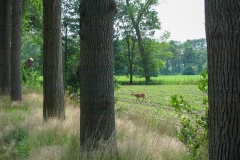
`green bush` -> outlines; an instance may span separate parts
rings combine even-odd
[[[189,66],[185,68],[184,69],[182,73],[182,75],[195,75],[196,73],[196,72],[193,66]]]
[[[39,72],[36,71],[32,68],[25,69],[25,68],[23,65],[21,68],[21,73],[22,83],[27,85],[37,87],[42,86],[43,82],[43,79]]]
[[[208,143],[207,123],[208,119],[208,98],[206,97],[203,98],[203,103],[205,106],[204,112],[202,112],[196,109],[183,99],[183,96],[179,96],[175,95],[171,97],[170,105],[174,108],[174,109],[177,113],[180,120],[181,127],[178,133],[178,136],[179,140],[186,144],[188,148],[194,159],[200,159],[203,155],[202,153],[204,149],[206,151],[203,153],[207,153]],[[207,93],[207,75],[205,70],[201,74],[202,77],[199,84],[199,88],[203,93]]]

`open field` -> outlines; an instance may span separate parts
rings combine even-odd
[[[128,112],[132,110],[135,112],[134,110],[148,109],[152,112],[161,110],[163,115],[168,114],[173,112],[168,112],[168,111],[173,109],[172,108],[168,106],[172,95],[182,95],[192,106],[196,106],[197,108],[201,110],[202,103],[202,99],[205,95],[199,90],[197,85],[122,85],[120,89],[119,90],[115,92],[115,96],[117,99],[116,109],[119,110],[124,107]],[[146,101],[144,100],[136,101],[136,97],[132,96],[131,95],[132,92],[136,93],[145,92],[146,94]]]
[[[117,102],[115,106],[116,114],[116,124],[118,147],[118,155],[115,159],[122,160],[144,160],[148,159],[155,160],[190,160],[192,159],[188,152],[187,148],[176,138],[176,134],[178,122],[173,111],[168,105],[171,96],[175,94],[180,94],[187,98],[191,104],[200,105],[203,94],[197,89],[197,85],[188,85],[184,86],[176,85],[149,85],[141,86],[135,85],[133,86],[122,86],[115,94]],[[0,159],[8,160],[13,159],[44,160],[49,159],[53,160],[84,159],[84,153],[80,154],[79,130],[80,122],[80,111],[79,106],[73,106],[68,103],[66,109],[66,121],[51,120],[47,122],[43,122],[42,115],[42,101],[43,99],[41,90],[37,91],[33,89],[25,88],[23,95],[23,102],[19,103],[10,103],[8,99],[0,96]],[[147,96],[146,101],[136,101],[135,97],[131,96],[131,92],[146,92]],[[104,159],[108,159],[108,155],[104,153],[96,153],[92,155],[91,159],[95,160]]]
[[[200,76],[198,75],[160,75],[157,77],[151,77],[151,81],[152,80],[149,84],[156,85],[197,85],[200,78]],[[123,84],[129,84],[129,80],[130,78],[126,76],[115,76],[120,83]],[[140,77],[134,76],[133,79],[133,83],[137,85],[140,84],[145,84],[145,79],[144,77]]]

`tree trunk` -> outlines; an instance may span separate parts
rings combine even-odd
[[[150,82],[151,81],[150,76],[150,74],[148,66],[147,58],[145,53],[144,48],[142,41],[142,38],[139,26],[140,21],[139,20],[140,17],[137,17],[138,20],[136,20],[135,21],[134,16],[130,11],[129,15],[130,15],[131,22],[132,20],[132,24],[136,32],[137,39],[138,43],[139,51],[141,55],[142,61],[142,65],[144,72],[145,80],[146,82]],[[129,8],[130,4],[129,6],[129,0],[126,0],[126,3]],[[141,12],[138,16],[142,14]]]
[[[138,43],[139,49],[141,56],[142,60],[142,64],[144,72],[145,80],[146,82],[150,82],[151,81],[150,76],[149,70],[148,67],[146,55],[144,49],[143,42],[142,44],[142,39],[141,35],[140,30],[137,26],[133,25],[136,26],[133,28],[135,28],[138,39]]]
[[[129,69],[130,80],[129,83],[131,86],[133,83],[133,64],[130,64]]]
[[[169,72],[169,62],[167,58],[166,63],[166,74],[170,73]]]
[[[205,0],[206,35],[207,41],[209,82],[208,83],[209,98],[209,159],[214,160],[235,160],[240,159],[240,99],[239,95],[240,91],[240,74],[239,70],[240,62],[240,38],[239,21],[240,13],[238,1],[220,0]]]
[[[21,67],[20,60],[21,46],[21,42],[22,22],[22,0],[13,0],[12,7],[12,35],[11,54],[11,100],[14,101],[20,101],[22,100],[21,85]]]
[[[4,0],[0,0],[0,95],[2,94],[2,90],[3,86],[2,86],[3,84],[2,83],[3,79],[2,75],[3,63],[3,39],[4,41],[3,36],[3,12]]]
[[[172,73],[177,73],[176,66],[176,60],[173,60],[172,58]]]
[[[3,1],[3,12],[2,19],[1,34],[0,49],[2,61],[1,60],[2,66],[2,73],[1,90],[1,94],[5,95],[9,95],[10,94],[11,78],[11,56],[10,58],[11,52],[10,46],[11,36],[11,0],[7,0]]]
[[[128,64],[129,70],[130,79],[129,84],[133,84],[133,64],[134,56],[135,44],[135,40],[134,40],[128,35],[126,38],[127,45],[128,51],[128,60],[129,66]],[[132,42],[132,45],[129,44]]]
[[[68,65],[66,65],[69,54],[68,56],[68,26],[67,22],[64,22],[65,34],[65,41],[64,45],[63,60],[63,76],[64,74],[63,79],[64,85],[64,89],[66,89],[66,76],[65,78],[66,72],[66,66]]]
[[[65,99],[64,95],[63,72],[62,40],[61,31],[61,0],[44,0],[43,3],[44,25],[44,29],[43,56],[43,77],[44,75],[43,86],[44,97],[43,108],[43,113],[44,121],[52,117],[56,117],[60,119],[65,119]]]
[[[114,103],[114,89],[113,66],[113,23],[116,10],[116,4],[114,0],[82,0],[80,7],[80,40],[81,38],[80,47],[81,52],[80,55],[80,99],[80,107],[81,111],[80,120],[80,134],[81,148],[90,151],[90,149],[108,149],[112,153],[116,153],[116,139],[115,126]]]

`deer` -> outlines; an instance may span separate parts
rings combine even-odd
[[[145,95],[146,97],[146,93],[140,93],[134,94],[134,93],[133,91],[131,95],[136,97],[138,99],[135,99],[139,101],[139,98],[142,98],[142,102],[145,98],[145,101],[146,99]]]

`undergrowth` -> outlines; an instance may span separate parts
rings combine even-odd
[[[1,102],[0,113],[0,145],[0,159],[9,160],[15,159],[18,160],[44,160],[49,159],[54,160],[85,159],[87,153],[80,153],[80,111],[79,107],[74,107],[68,104],[66,108],[66,120],[62,121],[54,119],[44,122],[42,116],[42,94],[35,92],[29,93],[28,87],[23,89],[23,102],[15,104],[12,103],[8,100],[0,97]],[[145,115],[143,111],[142,114],[138,116],[132,116],[130,117],[126,114],[122,114],[116,117],[117,142],[118,144],[118,154],[111,159],[122,160],[127,160],[131,159],[142,160],[150,159],[155,160],[175,160],[190,159],[187,148],[181,142],[174,137],[175,135],[174,126],[169,125],[171,121],[167,124],[160,119],[154,120],[141,117]],[[94,160],[104,159],[109,159],[109,155],[104,151],[98,151],[91,153],[90,158]]]
[[[180,119],[180,128],[178,132],[178,139],[184,143],[188,147],[193,159],[208,159],[208,155],[206,154],[208,149],[208,135],[207,131],[208,111],[208,100],[207,96],[203,98],[203,103],[205,108],[201,111],[192,106],[185,100],[183,96],[173,95],[171,98],[170,104],[174,109]],[[199,84],[198,87],[202,92],[206,94],[208,92],[207,85],[207,74],[204,70],[201,74],[201,79]]]

